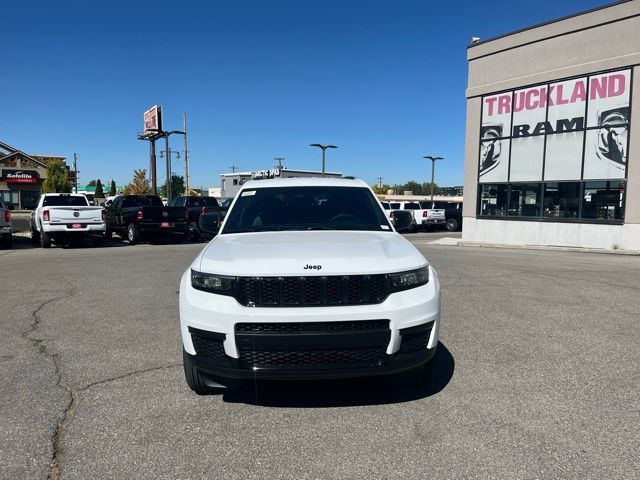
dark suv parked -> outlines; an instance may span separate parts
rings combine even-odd
[[[173,197],[169,203],[169,207],[182,207],[187,209],[187,217],[188,227],[187,234],[189,239],[193,241],[200,239],[202,233],[199,227],[199,220],[201,215],[207,213],[218,213],[218,226],[222,218],[221,217],[221,209],[216,199],[212,197],[186,196]]]

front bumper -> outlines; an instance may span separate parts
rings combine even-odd
[[[180,318],[183,347],[198,369],[213,376],[232,379],[343,378],[389,374],[413,368],[429,361],[435,352],[438,341],[440,318],[440,288],[437,274],[430,268],[430,280],[428,284],[412,289],[391,294],[383,303],[371,305],[275,308],[244,307],[233,298],[196,290],[190,286],[190,269],[182,277],[180,293]],[[377,354],[362,361],[342,363],[334,361],[325,365],[263,366],[248,363],[245,356],[251,348],[247,339],[238,334],[236,327],[240,323],[317,325],[327,323],[374,321],[381,319],[386,321],[386,338],[379,337],[366,339],[367,331],[346,341],[347,336],[319,337],[321,353],[334,349],[351,348],[356,349],[373,347],[382,349]],[[316,350],[312,341],[301,341],[298,337],[285,335],[270,345],[258,345],[257,340],[264,341],[256,336],[256,354],[266,351],[293,349],[297,353],[309,353]],[[218,353],[215,359],[203,354],[194,347],[193,334],[209,336],[219,342]],[[428,332],[420,349],[407,351],[402,348],[403,336],[416,329],[421,330],[428,326]],[[293,345],[290,349],[287,344],[288,339]]]

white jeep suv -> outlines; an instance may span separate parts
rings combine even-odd
[[[291,178],[252,181],[245,183],[234,200],[219,232],[196,258],[182,277],[180,289],[180,317],[186,380],[192,390],[202,395],[222,386],[232,386],[246,380],[274,379],[347,378],[402,373],[418,382],[423,382],[430,371],[437,344],[440,319],[440,289],[437,274],[415,247],[394,230],[371,189],[359,179]],[[202,215],[200,227],[207,230],[206,215]]]

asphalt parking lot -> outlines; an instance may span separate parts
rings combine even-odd
[[[27,239],[17,240],[16,249],[0,253],[0,478],[214,478],[237,479],[260,478],[325,479],[364,478],[639,478],[640,437],[640,361],[640,257],[581,253],[444,246],[428,244],[446,233],[408,235],[437,269],[443,288],[443,322],[436,380],[425,388],[413,388],[386,381],[259,384],[249,389],[200,398],[190,391],[183,380],[177,310],[179,277],[204,244],[129,245],[115,241],[102,248],[32,248]]]

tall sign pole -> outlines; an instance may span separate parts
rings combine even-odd
[[[78,191],[78,180],[77,161],[77,155],[74,151],[74,163],[73,161],[74,169],[74,174],[75,178],[74,182],[75,188],[75,192],[77,195]]]
[[[187,135],[187,119],[186,112],[183,112],[184,149],[185,169],[185,177],[186,191],[186,195],[190,195],[189,168],[188,158]]]
[[[171,200],[172,196],[171,181],[171,156],[169,148],[169,139],[170,133],[165,131],[165,140],[166,162],[166,191],[167,203]]]
[[[150,141],[150,170],[152,186],[152,194],[157,196],[157,182],[156,161],[155,140],[153,137]]]

